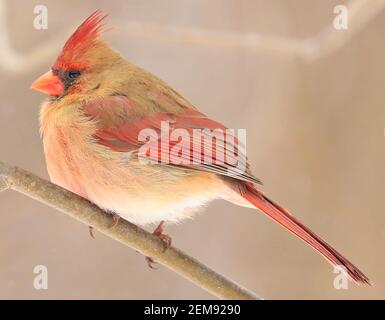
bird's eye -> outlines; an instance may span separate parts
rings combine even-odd
[[[74,79],[78,78],[80,75],[81,74],[80,71],[76,70],[71,70],[67,72],[67,74],[68,78],[73,80]]]

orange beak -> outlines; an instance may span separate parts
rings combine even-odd
[[[64,88],[63,84],[59,77],[53,74],[52,71],[48,71],[48,72],[39,77],[37,80],[35,80],[31,86],[31,88],[44,93],[51,96],[60,96],[63,94]]]

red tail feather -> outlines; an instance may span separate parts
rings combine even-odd
[[[337,251],[318,236],[292,216],[289,212],[272,201],[251,186],[248,186],[246,193],[242,194],[243,197],[271,218],[306,242],[323,256],[334,266],[341,266],[345,268],[350,278],[357,283],[371,284],[370,283],[369,279],[356,267],[348,260]]]

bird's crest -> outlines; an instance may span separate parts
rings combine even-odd
[[[108,15],[104,15],[100,10],[97,10],[88,17],[75,31],[67,41],[64,46],[61,53],[54,64],[53,68],[60,69],[83,69],[87,67],[87,61],[84,61],[82,58],[89,48],[91,48],[99,38],[101,34],[106,31],[104,21]]]

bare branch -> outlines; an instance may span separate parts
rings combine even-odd
[[[115,227],[111,228],[112,220],[112,215],[105,212],[85,199],[80,197],[75,194],[22,169],[8,165],[0,161],[0,192],[8,188],[17,191],[58,210],[85,224],[93,227],[97,230],[113,239],[118,241],[140,252],[146,256],[152,257],[158,262],[168,267],[219,298],[226,299],[261,299],[253,293],[241,287],[236,283],[217,273],[193,258],[188,256],[178,249],[171,247],[164,251],[165,247],[164,241],[131,223],[121,219]]]
[[[130,22],[122,21],[121,24],[125,24],[125,35],[128,36],[164,42],[179,43],[200,46],[210,46],[245,49],[276,54],[297,56],[309,62],[313,61],[340,49],[359,32],[366,27],[368,23],[381,13],[385,7],[385,0],[350,0],[346,5],[348,10],[349,26],[347,30],[336,30],[333,25],[334,13],[330,11],[330,24],[317,34],[308,38],[303,39],[282,37],[278,36],[266,36],[256,33],[217,32],[194,28],[183,28],[176,26],[146,23],[131,21]]]
[[[265,36],[255,33],[217,32],[194,28],[183,28],[175,26],[129,21],[131,22],[122,21],[121,24],[125,24],[125,36],[128,36],[151,40],[200,46],[210,46],[245,49],[276,54],[297,56],[309,62],[320,58],[341,48],[373,19],[385,9],[385,0],[350,0],[346,5],[348,10],[349,26],[348,30],[336,30],[333,26],[334,13],[330,11],[330,24],[317,34],[308,38],[303,39],[282,37],[278,36]]]
[[[124,26],[124,36],[154,41],[201,46],[237,48],[290,56],[298,56],[306,61],[310,62],[337,51],[347,43],[371,21],[382,12],[385,7],[385,0],[351,0],[346,4],[349,14],[349,28],[345,30],[336,30],[332,24],[334,16],[332,11],[330,15],[330,24],[317,34],[308,38],[302,39],[273,36],[265,36],[258,33],[217,32],[198,28],[184,28],[174,25],[156,24],[140,21],[132,21],[120,20],[119,25]],[[0,0],[0,68],[13,73],[23,73],[47,61],[62,45],[66,35],[58,36],[53,40],[42,43],[33,48],[27,53],[20,53],[14,50],[10,44],[6,22],[6,5],[5,0]]]

